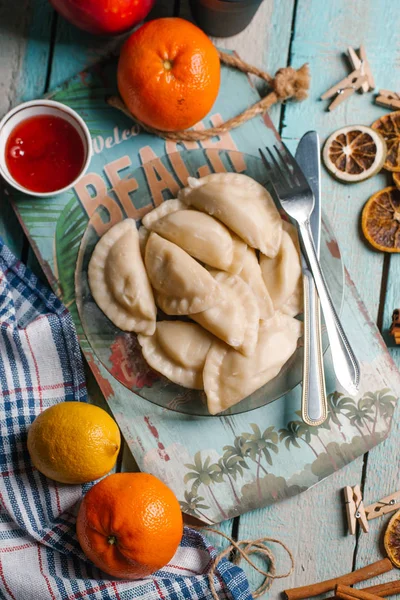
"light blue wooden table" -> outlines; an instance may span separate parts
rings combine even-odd
[[[400,61],[400,6],[397,0],[264,0],[252,24],[242,33],[232,38],[214,40],[218,46],[236,50],[242,58],[273,73],[277,68],[290,64],[296,67],[309,61],[312,77],[310,98],[301,104],[273,108],[271,116],[284,139],[293,150],[305,130],[316,129],[323,140],[339,126],[355,123],[369,124],[386,111],[373,104],[373,94],[355,95],[332,114],[325,112],[325,104],[318,101],[319,95],[347,73],[347,66],[342,54],[349,45],[357,47],[364,42],[378,87],[399,91]],[[269,535],[285,541],[293,551],[296,561],[295,573],[287,580],[277,580],[269,596],[277,598],[282,589],[336,576],[367,564],[381,557],[379,539],[384,520],[373,520],[369,535],[347,536],[340,491],[345,484],[361,484],[366,500],[370,503],[400,488],[398,413],[391,435],[387,441],[306,493],[263,510],[256,511],[221,525],[221,529],[242,539]],[[98,39],[76,30],[56,15],[46,0],[0,0],[0,117],[19,102],[41,96],[77,72],[118,48],[121,40]],[[389,175],[383,174],[353,187],[341,185],[323,173],[323,198],[325,211],[335,229],[346,265],[372,317],[381,329],[388,344],[392,343],[387,335],[393,309],[400,305],[400,257],[377,253],[367,246],[360,233],[360,213],[365,202],[371,194],[390,183]],[[40,274],[40,270],[0,185],[0,233],[12,250]],[[174,14],[191,18],[186,0],[159,0],[152,16],[170,16]],[[400,367],[400,351],[391,347],[392,356]],[[127,469],[132,466],[132,459],[125,453],[123,464]],[[259,575],[248,573],[253,585],[259,584]],[[393,572],[382,579],[394,579],[397,573]],[[215,545],[221,545],[220,539],[213,538]],[[93,387],[93,395],[98,398],[98,392]],[[282,562],[278,569],[284,569],[286,565]]]

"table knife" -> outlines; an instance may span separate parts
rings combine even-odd
[[[302,418],[305,423],[312,426],[319,426],[327,419],[327,403],[324,372],[321,327],[321,316],[319,299],[311,272],[302,253],[301,258],[303,278],[304,308],[304,353],[302,399]],[[315,199],[315,204],[310,220],[310,225],[315,248],[319,258],[320,246],[321,218],[320,185],[320,147],[318,135],[315,131],[310,131],[303,136],[298,145],[295,157],[311,188]]]

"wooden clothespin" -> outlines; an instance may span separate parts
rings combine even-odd
[[[336,95],[336,98],[331,103],[328,108],[330,112],[339,106],[339,105],[356,91],[361,88],[362,85],[367,82],[367,75],[361,75],[359,68],[350,75],[331,88],[321,96],[322,100],[328,99]]]
[[[344,489],[347,517],[350,534],[354,535],[356,532],[356,527],[357,521],[359,521],[364,532],[368,532],[369,528],[363,504],[363,499],[359,485],[354,486],[346,486]]]
[[[361,59],[357,54],[355,50],[351,47],[348,47],[348,53],[350,62],[352,66],[353,70],[360,70],[361,68],[362,62],[361,64]],[[360,89],[361,92],[364,93],[369,91],[369,83],[367,79],[362,85]]]
[[[353,536],[355,534],[357,521],[359,521],[364,533],[369,531],[368,521],[394,511],[398,509],[400,505],[400,491],[394,493],[372,504],[365,507],[359,485],[352,487],[347,485],[344,490],[349,531]]]
[[[382,516],[393,511],[398,510],[400,503],[400,490],[388,496],[383,498],[379,501],[364,508],[368,521],[378,517]]]
[[[368,62],[364,46],[360,45],[359,56],[352,47],[347,48],[351,64],[354,70],[350,74],[328,90],[321,97],[321,99],[328,99],[337,96],[329,106],[327,110],[332,111],[356,91],[359,90],[363,92],[367,92],[373,89],[375,85],[371,70]]]
[[[394,92],[387,90],[380,90],[378,95],[375,99],[376,104],[392,110],[400,110],[400,95]]]
[[[392,320],[392,324],[390,329],[390,333],[394,338],[396,344],[400,344],[400,309],[396,309],[393,311]]]
[[[359,50],[359,54],[361,61],[360,69],[361,68],[362,69],[364,74],[366,74],[368,81],[369,86],[369,90],[367,91],[371,91],[375,89],[375,83],[373,75],[370,66],[369,61],[368,61],[365,48],[363,44],[361,44]]]

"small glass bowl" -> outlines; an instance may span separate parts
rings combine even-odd
[[[24,103],[17,106],[4,116],[0,122],[0,173],[7,182],[15,189],[28,195],[38,197],[51,197],[62,193],[72,188],[80,179],[85,173],[90,163],[92,155],[92,144],[90,132],[85,122],[76,111],[61,103],[50,100],[42,99]],[[84,146],[84,159],[81,170],[76,178],[71,183],[64,187],[50,192],[35,192],[19,184],[12,176],[7,166],[5,152],[8,139],[10,135],[17,125],[27,119],[40,115],[49,115],[62,118],[74,127],[78,133]]]

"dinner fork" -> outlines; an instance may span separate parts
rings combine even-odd
[[[271,186],[282,207],[289,216],[297,222],[304,253],[308,263],[315,282],[324,316],[331,349],[333,365],[337,379],[349,394],[356,395],[360,379],[360,367],[339,319],[317,257],[312,237],[309,220],[314,207],[314,197],[311,189],[299,166],[283,143],[280,147],[274,145],[274,153],[267,147],[268,159],[260,149],[259,151],[269,175]]]

